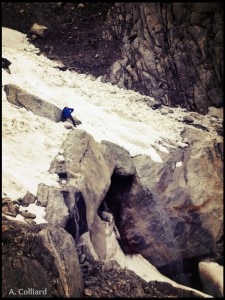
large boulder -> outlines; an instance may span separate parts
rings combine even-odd
[[[38,204],[46,207],[46,214],[45,219],[52,224],[66,228],[73,236],[77,240],[85,232],[89,230],[92,243],[100,259],[106,258],[106,240],[107,238],[105,222],[96,214],[109,188],[111,181],[111,175],[114,173],[124,176],[131,176],[136,172],[131,158],[128,152],[124,149],[112,143],[105,141],[100,144],[94,141],[92,137],[83,130],[77,130],[71,132],[63,144],[63,152],[55,157],[50,166],[49,172],[58,174],[61,184],[61,188],[51,187],[40,184],[38,188]]]
[[[211,135],[194,129],[186,132],[185,136],[190,142],[188,148],[177,148],[166,157],[163,163],[153,162],[149,156],[140,155],[133,158],[137,174],[132,177],[113,176],[111,186],[105,201],[113,212],[121,238],[124,251],[128,253],[140,253],[151,262],[154,266],[159,267],[169,265],[173,268],[173,262],[177,268],[182,268],[182,260],[209,254],[213,252],[217,241],[221,238],[223,231],[223,157],[221,140],[212,140]]]
[[[72,186],[52,187],[47,186],[43,184],[39,184],[37,194],[37,204],[45,207],[46,214],[45,219],[51,224],[55,226],[65,228],[73,237],[76,242],[84,232],[88,231],[86,215],[86,206],[84,200],[80,191],[76,187]]]
[[[6,84],[8,85],[4,85],[4,90],[6,94],[7,100],[11,103],[19,107],[23,107],[37,115],[50,119],[52,121],[56,122],[60,122],[61,116],[61,109],[50,103],[36,96],[31,94],[17,86],[12,84]]]
[[[21,198],[20,205],[25,206],[29,206],[29,204],[34,203],[35,203],[36,199],[34,195],[32,195],[28,190],[26,194],[22,199]]]
[[[50,225],[45,224],[32,226],[21,222],[4,219],[3,222],[2,247],[2,294],[3,298],[14,297],[29,296],[30,299],[33,296],[46,297],[79,298],[83,289],[83,281],[78,256],[76,250],[76,245],[71,235],[61,228],[56,228]]]
[[[45,207],[46,214],[45,218],[50,224],[64,228],[65,228],[67,222],[69,218],[69,211],[67,206],[64,200],[63,194],[63,190],[59,188],[55,187],[50,187],[43,184],[39,184],[38,186],[37,195],[37,204]],[[74,203],[75,199],[73,199]]]
[[[103,156],[100,144],[95,141],[91,135],[90,135],[83,130],[78,129],[69,133],[67,139],[64,141],[63,146],[67,176],[67,184],[76,187],[80,191],[85,202],[88,227],[89,229],[94,221],[97,210],[102,201],[103,201],[111,183],[110,173],[110,169]]]
[[[110,168],[111,174],[115,173],[121,176],[132,176],[136,172],[133,161],[132,160],[128,151],[121,147],[113,143],[106,141],[102,141],[101,143],[102,147],[102,151],[105,159]]]

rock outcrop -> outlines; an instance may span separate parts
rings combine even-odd
[[[135,174],[136,172],[133,161],[132,160],[128,151],[117,145],[107,141],[103,141],[101,142],[103,154],[106,161],[110,168],[110,176],[114,173],[120,176],[131,176]]]
[[[82,130],[71,131],[63,145],[64,151],[62,160],[54,160],[50,169],[50,173],[56,173],[65,181],[60,188],[41,187],[38,198],[41,205],[46,206],[47,220],[64,228],[71,226],[76,240],[81,234],[89,230],[96,253],[102,258],[106,256],[104,242],[99,246],[99,236],[106,240],[105,224],[101,218],[101,205],[106,202],[113,215],[120,234],[123,250],[127,253],[140,253],[156,267],[168,266],[171,272],[177,272],[182,271],[184,260],[210,255],[215,251],[216,243],[222,237],[223,219],[223,184],[222,180],[223,166],[222,162],[223,156],[222,143],[211,139],[210,133],[190,128],[183,133],[185,139],[189,141],[189,146],[185,148],[177,148],[165,157],[163,164],[154,162],[149,157],[141,155],[131,158],[126,150],[109,142],[98,143],[88,134]],[[77,206],[78,198],[82,199],[80,209]],[[79,225],[79,220],[83,220],[83,226]],[[47,193],[42,189],[48,189]]]
[[[56,173],[60,176],[64,176],[68,185],[76,187],[80,191],[85,202],[86,210],[86,215],[88,227],[90,227],[94,221],[97,210],[104,198],[109,188],[111,182],[109,166],[105,160],[102,152],[100,144],[95,141],[92,136],[88,134],[83,130],[78,129],[69,133],[67,138],[63,144],[64,154],[65,161],[61,162],[56,161],[51,165],[50,172]]]
[[[18,221],[12,221],[4,219],[3,222],[2,248],[2,298],[28,296],[26,295],[41,297],[42,296],[46,297],[79,298],[83,289],[83,280],[77,253],[76,250],[76,245],[72,236],[63,229],[44,224],[32,226]],[[39,294],[33,294],[31,293],[39,291]],[[25,294],[26,290],[28,294]]]
[[[48,222],[54,226],[59,227],[65,228],[73,237],[76,242],[82,234],[88,231],[87,219],[86,214],[86,207],[85,202],[81,193],[76,187],[72,186],[64,186],[60,188],[54,187],[50,187],[43,184],[38,185],[37,198],[37,205],[44,206],[46,210],[46,214],[45,218]]]
[[[211,140],[210,134],[198,132],[198,137],[195,130],[187,130],[184,136],[190,141],[189,148],[178,148],[169,154],[164,160],[163,164],[155,163],[148,157],[143,155],[135,156],[133,160],[137,173],[132,176],[120,176],[113,174],[110,189],[105,200],[113,214],[121,237],[123,249],[126,253],[140,253],[156,267],[167,265],[171,272],[183,268],[183,260],[211,254],[214,250],[217,242],[223,234],[223,165],[222,144]]]
[[[116,3],[109,11],[103,37],[108,41],[119,40],[122,53],[121,58],[114,63],[103,77],[103,81],[112,83],[128,89],[132,89],[153,97],[165,105],[174,106],[178,105],[205,114],[209,106],[221,107],[223,103],[223,91],[222,87],[223,69],[223,8],[222,3]]]

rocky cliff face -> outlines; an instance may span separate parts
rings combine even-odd
[[[222,62],[223,44],[222,23],[223,11],[222,4],[218,3],[119,3],[109,10],[107,20],[108,28],[103,32],[106,40],[121,39],[122,58],[114,63],[103,77],[104,81],[109,81],[123,87],[135,90],[154,97],[161,102],[170,106],[180,105],[203,114],[207,112],[207,107],[213,105],[217,107],[222,106],[223,100],[222,86],[223,68]]]
[[[10,3],[6,2],[2,4],[3,16],[2,25],[28,34],[34,44],[50,58],[62,60],[66,68],[103,77],[103,81],[113,83],[125,88],[135,90],[154,97],[165,105],[174,106],[178,105],[205,115],[209,106],[221,107],[223,103],[223,92],[222,88],[223,74],[223,4],[218,2],[214,3],[118,3],[66,3],[62,2],[50,3]],[[34,23],[38,23],[48,28],[48,35],[43,38],[36,36],[29,31]]]

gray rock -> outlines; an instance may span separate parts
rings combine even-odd
[[[223,10],[222,3],[179,3],[151,3],[132,3],[128,5],[120,2],[116,7],[112,7],[108,12],[106,24],[108,25],[102,34],[107,41],[117,38],[121,43],[121,57],[112,64],[102,78],[102,82],[110,82],[124,88],[131,89],[153,97],[160,103],[171,106],[178,105],[205,115],[209,106],[214,105],[218,107],[223,107],[223,89],[222,85],[223,71],[223,54],[222,21]],[[213,28],[210,33],[208,27]],[[165,28],[165,15],[167,16]]]
[[[66,123],[68,124],[64,124],[64,127],[67,129],[72,129],[73,127],[73,125],[71,124]]]
[[[97,210],[102,201],[103,201],[111,182],[110,176],[111,176],[109,167],[105,160],[101,149],[101,145],[95,141],[92,136],[85,132],[84,130],[77,129],[70,132],[63,144],[64,153],[68,184],[75,187],[80,191],[85,202],[86,208],[88,227],[90,227],[94,221]]]
[[[62,188],[50,187],[43,184],[39,184],[38,186],[37,197],[37,203],[38,205],[46,207],[46,214],[45,219],[51,224],[55,226],[61,226],[59,227],[65,228],[67,222],[69,218],[69,211],[67,206],[65,202],[64,203],[63,191],[60,189]]]
[[[35,114],[51,120],[55,122],[59,122],[61,118],[61,109],[50,103],[45,101],[40,98],[29,93],[17,86],[12,84],[6,84],[8,85],[4,85],[4,90],[6,94],[7,98],[8,101],[13,104],[19,107],[23,107],[31,111]]]
[[[162,105],[160,102],[156,101],[148,101],[147,105],[153,109],[156,109],[161,107]]]
[[[96,217],[89,231],[90,231],[90,238],[96,253],[98,256],[100,260],[102,260],[106,259],[107,249],[106,239],[105,222],[101,220],[101,219],[97,214]]]
[[[156,267],[169,266],[173,262],[179,270],[181,260],[214,253],[215,243],[222,237],[223,219],[223,185],[222,176],[223,170],[222,155],[218,151],[217,142],[211,140],[210,134],[189,129],[184,136],[190,143],[188,148],[176,149],[165,158],[163,163],[153,162],[149,157],[141,155],[133,158],[137,173],[131,181],[128,177],[112,178],[112,184],[105,200],[114,215],[116,224],[120,234],[123,248],[126,253],[140,253]]]
[[[80,298],[83,287],[83,281],[76,249],[76,245],[71,235],[61,228],[55,228],[49,225],[38,225],[32,226],[19,222],[4,220],[3,225],[4,231],[2,237],[2,248],[3,250],[2,259],[3,264],[2,269],[3,286],[2,293],[3,297],[8,298],[10,290],[17,291],[24,291],[28,289],[32,292],[33,290],[41,290],[40,299],[42,296],[50,298],[54,297],[71,298]]]
[[[112,173],[114,172],[115,174],[123,176],[133,175],[135,172],[135,168],[132,160],[128,151],[117,145],[107,141],[102,141],[101,143],[104,147],[102,149],[105,160],[107,161],[110,167]]]
[[[29,204],[34,203],[35,203],[36,199],[34,195],[33,195],[29,192],[27,191],[26,195],[23,197],[20,203],[21,206],[25,206],[25,207],[29,206]]]
[[[83,198],[82,194],[76,187],[67,185],[60,188],[54,187],[50,187],[43,184],[39,184],[37,194],[37,204],[46,207],[46,214],[45,219],[51,224],[55,226],[65,228],[73,237],[76,242],[84,232],[88,231],[85,202]]]

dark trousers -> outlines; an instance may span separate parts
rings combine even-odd
[[[72,122],[74,127],[76,127],[75,121],[72,116],[70,116],[66,118],[65,119],[62,115],[61,120],[63,122],[64,122],[68,119],[70,119]]]

